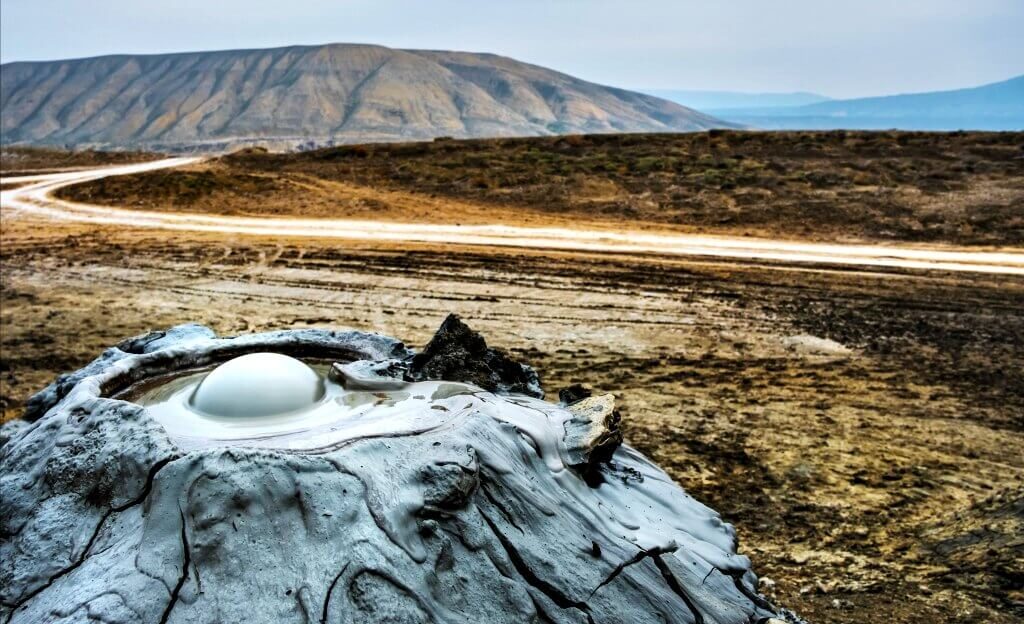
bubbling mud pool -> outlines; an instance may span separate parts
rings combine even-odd
[[[425,381],[379,380],[332,373],[332,364],[314,361],[309,363],[275,353],[252,353],[211,368],[148,380],[124,390],[115,397],[144,407],[164,428],[178,446],[190,449],[232,445],[304,451],[331,449],[351,441],[385,435],[405,435],[440,429],[471,413],[482,412],[520,426],[526,418],[558,411],[550,404],[526,397],[500,398],[474,385],[449,381]]]
[[[363,438],[415,434],[441,430],[475,414],[483,414],[518,428],[553,469],[560,470],[571,460],[557,449],[570,413],[560,407],[532,397],[511,395],[499,396],[470,384],[447,381],[412,382],[371,376],[355,367],[318,361],[307,362],[277,353],[253,353],[229,360],[217,366],[149,379],[114,396],[142,406],[157,420],[180,447],[192,449],[216,446],[238,445],[312,452],[332,448]]]

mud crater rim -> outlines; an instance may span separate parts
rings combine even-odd
[[[478,410],[491,393],[468,383],[448,381],[410,381],[394,378],[387,388],[352,386],[330,373],[332,365],[344,364],[328,357],[296,358],[275,351],[261,351],[233,357],[203,366],[195,366],[149,376],[133,384],[113,397],[139,406],[158,422],[174,442],[185,449],[215,446],[252,446],[301,452],[321,452],[362,437],[381,435],[413,435],[446,427],[467,414]],[[196,397],[211,377],[240,361],[272,358],[309,371],[311,377],[302,392],[309,399],[285,409],[245,413],[253,404],[244,396],[238,396],[243,410],[232,412],[206,408]],[[246,389],[228,385],[219,391],[242,394]],[[498,402],[508,400],[519,407],[518,396],[492,398]]]

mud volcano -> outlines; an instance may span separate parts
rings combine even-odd
[[[73,375],[63,376],[31,400],[23,421],[3,427],[8,440],[0,451],[3,506],[0,582],[4,618],[11,622],[379,622],[524,623],[763,622],[777,615],[758,594],[748,558],[737,554],[734,529],[672,482],[660,469],[622,442],[612,398],[565,395],[568,406],[544,402],[534,371],[487,347],[481,338],[452,316],[424,352],[416,355],[395,339],[365,333],[299,330],[220,339],[203,326],[182,326],[125,341]]]

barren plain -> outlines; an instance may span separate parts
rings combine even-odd
[[[48,221],[32,215],[5,213],[0,249],[2,264],[2,396],[5,418],[16,417],[25,398],[61,372],[73,370],[125,336],[194,320],[226,334],[306,326],[351,327],[388,333],[421,347],[447,313],[456,312],[494,343],[535,366],[549,395],[574,382],[617,395],[629,442],[661,464],[681,485],[738,526],[742,551],[752,556],[766,596],[813,622],[1019,622],[1024,611],[1024,281],[1012,276],[632,255],[356,242],[175,232]],[[594,173],[541,178],[556,209],[545,207],[543,188],[516,183],[505,194],[473,182],[473,171],[451,167],[450,179],[403,181],[401,161],[377,147],[302,155],[241,154],[186,170],[104,180],[64,191],[79,200],[177,210],[334,215],[357,209],[384,219],[462,219],[471,214],[523,223],[632,219],[651,228],[787,234],[815,240],[903,240],[1019,247],[1024,181],[1019,135],[982,135],[978,145],[952,135],[912,135],[903,141],[927,141],[947,158],[920,147],[920,162],[949,171],[968,161],[979,175],[960,172],[931,190],[903,182],[875,188],[815,189],[813,181],[791,187],[824,201],[816,211],[792,212],[797,196],[769,196],[751,212],[736,202],[729,221],[711,223],[715,200],[745,193],[743,179],[693,192],[703,208],[658,221],[675,190],[658,191],[650,171],[645,192],[628,173],[642,156],[616,152],[625,163],[614,205],[639,211],[570,207],[580,200],[572,185],[594,183]],[[822,163],[862,162],[869,175],[879,167],[904,170],[908,161],[869,155],[831,157],[828,142],[809,170],[830,172]],[[329,163],[332,173],[291,172],[304,159]],[[227,180],[191,192],[180,175]],[[288,204],[276,184],[311,186]],[[869,216],[857,216],[856,197],[875,197]],[[762,135],[762,151],[788,135]],[[461,142],[439,142],[426,149],[458,150]],[[234,183],[243,174],[258,178],[252,189]],[[679,141],[718,141],[721,136],[693,135]]]

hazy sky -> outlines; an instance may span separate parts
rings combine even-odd
[[[593,81],[629,88],[722,89],[752,91],[806,90],[842,97],[951,88],[981,84],[1024,73],[1024,0],[466,0],[0,0],[0,56],[4,62],[91,56],[113,53],[148,53],[341,42],[375,43],[394,47],[448,49],[494,52],[556,69]]]

